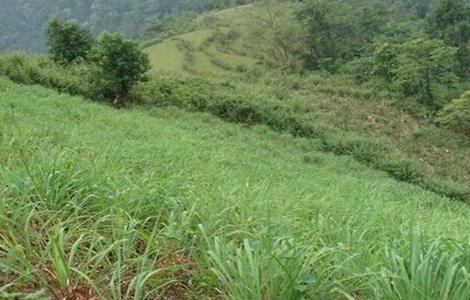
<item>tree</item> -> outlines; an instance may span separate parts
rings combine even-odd
[[[448,126],[456,130],[465,134],[470,135],[470,91],[468,91],[459,98],[452,101],[447,105],[444,108],[440,114],[437,122],[443,125]]]
[[[329,68],[334,67],[338,60],[348,61],[361,56],[365,52],[373,50],[373,41],[376,36],[382,29],[384,22],[382,14],[384,7],[379,4],[375,5],[365,6],[359,4],[355,5],[346,1],[332,0],[318,0],[314,1],[310,1],[302,7],[297,16],[305,28],[304,41],[306,48],[304,59],[307,67],[314,68]]]
[[[323,0],[310,2],[303,7],[298,13],[298,17],[303,24],[305,29],[305,39],[306,51],[304,55],[304,59],[307,67],[316,69],[327,67],[340,58],[348,56],[351,46],[351,39],[354,35],[353,27],[350,21],[350,8],[345,3],[338,1],[327,1]]]
[[[457,79],[453,69],[455,62],[456,49],[445,45],[441,40],[431,40],[423,38],[418,38],[405,44],[403,51],[398,58],[398,66],[396,75],[398,84],[405,96],[418,96],[421,101],[426,104],[436,112],[441,106],[440,102],[436,95],[438,87],[443,85],[449,87],[453,85]]]
[[[260,9],[252,11],[250,17],[249,32],[250,44],[260,49],[265,53],[265,57],[271,64],[286,68],[295,68],[299,66],[299,60],[297,55],[303,47],[301,33],[301,29],[294,15],[291,3],[279,3],[272,0],[266,0],[261,2]]]
[[[442,40],[448,45],[457,48],[457,56],[459,64],[459,75],[464,78],[470,78],[470,6],[466,4],[464,0],[441,0],[439,4],[431,13],[427,19],[426,26],[426,30],[429,36]]]
[[[123,106],[124,100],[128,95],[133,86],[145,77],[146,72],[150,69],[149,56],[139,49],[137,44],[129,40],[124,39],[120,34],[114,34],[104,33],[99,37],[97,42],[91,51],[91,60],[99,67],[100,71],[99,78],[103,81],[102,86],[104,86],[106,95],[114,98],[113,104],[118,107]]]
[[[70,21],[65,21],[55,18],[49,23],[47,31],[47,36],[49,49],[49,53],[55,62],[61,64],[69,64],[80,59],[84,59],[92,46],[93,40],[92,36],[89,31],[80,27],[78,24]]]

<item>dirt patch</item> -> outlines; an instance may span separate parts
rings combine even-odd
[[[173,249],[166,249],[157,262],[159,269],[166,269],[162,276],[166,277],[172,282],[157,299],[178,300],[184,300],[193,298],[189,293],[187,288],[196,268],[196,264],[191,254],[186,251],[180,251]]]

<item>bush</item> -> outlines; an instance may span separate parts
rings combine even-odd
[[[425,177],[423,173],[417,167],[413,162],[405,159],[394,159],[390,158],[390,159],[384,161],[380,163],[380,169],[384,170],[395,178],[401,181],[408,182],[414,184],[418,184],[422,186],[425,182]],[[435,191],[434,187],[428,186],[429,190]]]
[[[441,112],[438,118],[438,123],[449,127],[454,129],[459,132],[470,135],[470,91],[468,91],[459,98],[454,100],[446,106]]]
[[[49,59],[41,56],[35,57],[28,56],[21,54],[13,54],[0,57],[0,75],[6,76],[12,81],[23,84],[37,84],[63,92],[75,95],[79,95],[97,100],[103,100],[103,93],[100,87],[93,79],[94,66],[85,64],[65,66],[59,66]]]
[[[337,136],[335,137],[330,137],[325,140],[323,149],[327,151],[332,152],[338,155],[348,155],[356,159],[361,162],[369,164],[377,164],[381,162],[385,157],[390,150],[390,146],[389,146],[383,141],[376,141],[366,140],[359,138],[350,138]]]

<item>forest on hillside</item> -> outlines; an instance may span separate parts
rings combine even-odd
[[[35,1],[21,0],[0,0],[0,51],[13,50],[40,51],[45,50],[46,45],[43,33],[48,22],[51,18],[56,17],[77,21],[94,32],[105,30],[112,32],[121,32],[131,37],[135,37],[144,31],[149,20],[163,16],[185,12],[199,12],[209,9],[219,8],[234,4],[242,4],[249,1],[237,0],[79,0],[39,0]]]

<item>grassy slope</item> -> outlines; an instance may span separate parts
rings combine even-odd
[[[224,123],[206,114],[189,114],[177,110],[119,111],[37,87],[22,87],[0,78],[0,261],[0,297],[12,297],[15,292],[73,296],[91,292],[100,299],[199,299],[216,298],[247,299],[298,299],[302,296],[325,299],[338,299],[343,292],[358,298],[382,297],[391,284],[376,272],[390,272],[399,288],[401,274],[394,268],[390,256],[385,255],[385,249],[395,249],[394,257],[403,257],[406,265],[411,241],[408,236],[412,228],[422,229],[425,240],[446,236],[459,242],[468,239],[470,208],[464,204],[452,203],[422,189],[395,181],[384,174],[364,167],[351,159],[305,150],[312,148],[309,141],[275,133],[263,127],[251,130]],[[405,295],[418,291],[430,296],[433,290],[414,278],[416,286]],[[440,277],[429,285],[440,286]],[[448,299],[463,299],[462,294]],[[407,299],[427,299],[419,296]]]
[[[194,31],[165,40],[160,44],[147,49],[152,56],[154,69],[157,73],[161,70],[194,74],[207,78],[229,80],[234,84],[241,86],[240,90],[265,93],[267,98],[273,95],[291,109],[301,111],[310,119],[315,120],[315,125],[327,125],[339,129],[347,134],[356,134],[363,137],[381,139],[392,145],[428,174],[452,186],[456,183],[457,189],[464,190],[470,181],[470,145],[468,139],[444,129],[440,129],[414,117],[399,107],[410,105],[401,100],[384,98],[366,87],[359,86],[346,76],[330,76],[323,74],[312,74],[304,76],[280,74],[263,64],[256,57],[263,55],[252,48],[248,50],[243,44],[247,37],[250,26],[257,21],[249,17],[262,15],[263,10],[258,5],[247,5],[216,12],[212,12],[202,15],[193,22]],[[177,64],[164,68],[171,59],[161,59],[161,57],[171,57],[177,54],[183,57],[182,50],[174,45],[170,54],[164,46],[172,40],[184,40],[193,45],[189,61],[179,60]],[[203,43],[213,32],[227,32],[232,30],[238,32],[242,36],[226,45],[215,42]],[[244,71],[237,71],[240,65]],[[243,97],[251,97],[246,92]]]
[[[189,72],[217,78],[223,77],[228,78],[238,75],[235,69],[239,66],[243,66],[246,68],[253,68],[257,61],[254,57],[234,53],[228,49],[221,49],[210,44],[206,45],[202,44],[217,31],[223,32],[228,30],[233,27],[244,26],[249,22],[246,18],[249,17],[248,13],[255,9],[253,5],[245,5],[203,15],[195,19],[192,24],[187,26],[195,30],[179,35],[173,36],[146,48],[147,53],[150,55],[152,64],[154,71]],[[177,47],[177,42],[182,40],[187,42],[194,48],[190,52],[192,60],[187,62],[189,68],[184,68],[184,50]],[[226,67],[219,66],[216,61],[223,61]]]

